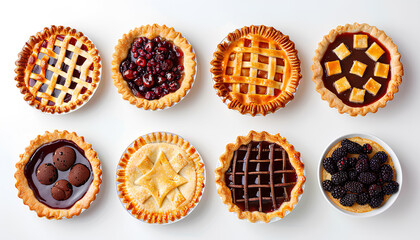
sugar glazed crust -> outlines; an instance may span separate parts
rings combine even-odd
[[[118,43],[115,47],[115,51],[113,55],[112,65],[112,69],[114,84],[117,88],[119,93],[122,94],[123,99],[128,101],[139,108],[154,110],[170,107],[181,100],[191,88],[194,81],[196,61],[192,47],[182,35],[174,30],[174,28],[169,28],[164,25],[153,24],[139,27],[132,30],[128,33],[123,35],[121,39],[118,40]],[[184,73],[182,77],[182,81],[179,89],[156,100],[148,100],[144,98],[139,98],[134,95],[120,72],[120,65],[127,56],[133,42],[140,37],[145,37],[149,39],[160,37],[170,41],[176,46],[180,48],[183,52],[183,59]]]
[[[294,98],[294,94],[301,78],[300,70],[300,64],[294,44],[288,37],[272,27],[261,26],[246,26],[233,32],[228,34],[226,40],[219,44],[213,56],[211,72],[215,83],[213,87],[216,89],[218,96],[222,98],[223,102],[227,103],[228,108],[237,110],[242,114],[250,114],[254,116],[258,114],[265,115],[285,106],[285,104]],[[256,58],[250,60],[251,67],[256,73],[264,68],[268,73],[269,79],[258,78],[254,77],[238,77],[240,72],[235,73],[234,76],[227,76],[226,71],[229,65],[230,58],[232,53],[242,53],[242,50],[248,51],[246,47],[237,44],[242,44],[244,38],[250,39],[256,42],[260,41],[269,42],[271,49],[261,49],[257,46],[252,46],[249,51],[255,54]],[[278,96],[251,93],[245,94],[238,91],[232,91],[225,84],[245,84],[261,86],[278,90],[281,92]],[[269,63],[266,68],[263,63],[259,63],[257,52],[268,57],[281,58],[284,62],[283,70],[282,74],[283,78],[281,82],[272,80],[277,71],[275,62],[275,58],[273,58],[273,66]],[[237,57],[236,63],[239,72],[243,67],[242,57]],[[276,45],[279,49],[275,50]],[[255,47],[259,49],[254,51]]]
[[[379,30],[375,27],[367,24],[361,24],[356,23],[352,24],[347,24],[344,26],[339,26],[335,29],[331,30],[328,35],[325,35],[319,44],[313,59],[313,64],[311,68],[313,72],[313,80],[316,85],[316,91],[320,93],[322,99],[328,102],[331,108],[337,108],[340,114],[347,113],[351,116],[355,116],[360,115],[364,116],[369,112],[375,113],[378,109],[386,106],[387,102],[393,99],[394,94],[398,92],[398,88],[402,81],[403,71],[403,67],[400,61],[401,56],[396,45],[393,43],[392,39],[386,35],[384,31]],[[321,61],[329,45],[334,42],[337,36],[345,32],[353,33],[360,32],[364,32],[369,34],[375,38],[386,47],[390,54],[391,58],[390,66],[391,70],[391,78],[389,82],[386,94],[381,98],[374,102],[366,106],[360,107],[351,107],[345,104],[333,93],[324,86],[323,77],[324,73]]]
[[[30,37],[29,41],[25,44],[22,50],[18,55],[18,59],[15,63],[17,67],[15,69],[17,85],[23,95],[25,100],[32,106],[44,112],[54,114],[66,113],[77,108],[79,106],[88,101],[100,82],[101,66],[101,59],[98,51],[92,41],[75,29],[69,27],[57,26],[52,25],[50,28],[44,28],[42,32],[39,32],[35,35]],[[90,83],[86,82],[86,79],[79,79],[83,83],[80,88],[70,89],[71,77],[66,77],[66,84],[59,89],[65,93],[71,92],[72,98],[69,102],[63,102],[65,95],[57,97],[53,97],[54,86],[51,89],[51,85],[56,85],[57,76],[68,74],[55,67],[47,68],[56,75],[51,81],[46,79],[44,73],[35,75],[32,71],[35,65],[44,66],[49,67],[48,61],[52,56],[56,55],[57,61],[65,63],[66,50],[59,54],[55,54],[53,51],[54,46],[58,46],[65,50],[69,46],[70,38],[61,42],[61,45],[51,42],[56,40],[57,35],[71,36],[76,39],[80,46],[85,45],[88,51],[80,51],[87,59],[86,63],[93,63],[93,70],[85,69],[81,66],[81,76],[84,77],[88,76],[92,78]],[[29,86],[29,78],[33,78],[40,83],[50,82],[48,92],[42,93],[38,92],[41,85]],[[77,60],[76,56],[74,59],[70,59],[69,68],[74,70]],[[48,48],[41,47],[44,40],[48,41]],[[46,54],[42,59],[38,59],[40,53]],[[49,101],[55,102],[54,106],[48,105]],[[82,87],[86,87],[86,91],[82,91]],[[43,99],[40,102],[36,97]],[[75,47],[76,51],[81,50]]]
[[[83,209],[88,209],[92,201],[96,199],[96,196],[99,191],[99,187],[102,181],[101,179],[102,171],[100,167],[100,162],[97,157],[97,153],[92,149],[92,145],[85,142],[82,136],[79,137],[75,132],[70,133],[67,131],[60,131],[56,130],[51,133],[47,131],[42,135],[38,135],[35,139],[31,141],[29,146],[26,148],[24,153],[20,155],[20,160],[16,165],[17,170],[15,174],[16,182],[15,186],[18,190],[18,197],[22,199],[24,204],[28,206],[32,210],[36,211],[39,217],[45,217],[48,219],[55,219],[70,218],[81,213]],[[91,165],[94,177],[90,187],[83,197],[74,204],[74,205],[67,209],[57,209],[51,208],[38,201],[29,185],[24,173],[25,167],[36,150],[44,144],[60,139],[65,139],[73,142],[84,151],[85,156],[89,161]]]
[[[282,137],[278,134],[274,135],[269,134],[265,131],[261,132],[250,131],[247,136],[238,136],[235,143],[229,143],[226,147],[226,151],[220,156],[220,166],[215,171],[216,177],[215,181],[218,186],[217,192],[221,196],[222,200],[228,207],[228,211],[237,213],[238,219],[247,219],[251,222],[263,221],[267,223],[271,221],[271,219],[276,217],[283,218],[287,212],[291,212],[299,200],[299,196],[303,193],[303,186],[306,180],[304,173],[304,165],[300,160],[300,153],[294,150],[294,146],[288,143],[286,139]],[[289,156],[289,160],[296,172],[297,177],[297,181],[291,192],[291,199],[287,202],[283,202],[279,209],[272,212],[267,213],[256,211],[242,211],[237,205],[233,203],[231,190],[230,190],[225,181],[225,172],[229,169],[234,152],[241,146],[247,144],[252,141],[265,141],[279,145],[285,149]]]

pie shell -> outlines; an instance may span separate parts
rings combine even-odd
[[[170,223],[178,220],[187,215],[198,203],[202,195],[205,184],[204,169],[204,165],[199,154],[193,146],[187,141],[177,135],[164,132],[155,132],[140,137],[134,141],[122,156],[118,165],[117,174],[117,187],[118,195],[124,206],[134,217],[148,223],[157,223],[161,224]],[[130,178],[128,170],[131,158],[140,148],[152,143],[161,143],[174,145],[183,150],[188,158],[188,161],[194,164],[196,184],[189,201],[180,205],[176,209],[164,211],[151,211],[145,207],[137,200],[136,196],[129,191],[128,183]]]
[[[215,83],[213,87],[217,91],[217,95],[222,98],[222,102],[227,103],[228,108],[237,110],[242,114],[249,114],[253,116],[260,114],[264,116],[270,112],[274,112],[278,109],[284,107],[288,102],[294,98],[294,94],[301,78],[301,74],[300,61],[298,57],[294,42],[291,41],[287,35],[284,35],[279,31],[271,27],[267,27],[263,25],[257,26],[251,25],[253,26],[246,26],[236,30],[228,35],[225,40],[217,46],[217,50],[213,54],[214,58],[211,62],[212,67],[211,71]],[[290,66],[290,77],[287,82],[282,82],[288,86],[275,98],[273,99],[268,98],[261,100],[250,97],[250,99],[245,98],[238,95],[233,96],[224,84],[223,72],[225,71],[225,62],[229,57],[230,51],[229,47],[230,43],[234,42],[250,34],[253,34],[275,41],[287,55]]]
[[[31,141],[29,146],[25,149],[25,153],[20,155],[20,160],[16,165],[17,170],[15,174],[16,182],[15,186],[18,190],[18,197],[24,200],[22,202],[32,210],[36,211],[39,217],[45,217],[48,219],[55,219],[70,218],[81,213],[85,209],[89,208],[92,201],[95,200],[102,180],[101,179],[102,171],[100,167],[100,161],[97,157],[97,153],[92,149],[92,145],[85,142],[83,136],[78,136],[75,132],[69,133],[67,130],[61,131],[56,130],[51,133],[47,131],[42,135],[38,135],[35,139]],[[73,142],[84,151],[86,157],[89,161],[91,165],[94,178],[88,190],[83,197],[79,200],[69,209],[57,209],[51,208],[38,201],[29,185],[24,173],[25,167],[36,150],[42,145],[60,139],[65,139]]]
[[[24,100],[28,102],[32,106],[44,112],[53,114],[56,113],[60,114],[63,113],[67,113],[75,109],[88,101],[90,97],[94,92],[99,84],[101,72],[101,59],[98,51],[92,41],[87,38],[83,33],[69,27],[57,26],[53,25],[49,28],[45,27],[42,32],[39,32],[35,35],[30,37],[29,41],[26,42],[22,50],[18,55],[18,59],[15,63],[16,67],[15,71],[16,75],[15,79],[17,82],[16,86],[20,89],[20,91],[24,96]],[[50,106],[42,104],[38,101],[35,98],[28,88],[28,83],[31,72],[27,68],[28,62],[36,44],[41,42],[52,35],[70,35],[82,43],[87,47],[92,59],[94,65],[94,69],[92,73],[92,83],[93,91],[89,90],[82,94],[79,94],[78,98],[74,101],[69,101],[68,103],[64,103],[60,105]]]
[[[174,28],[169,28],[165,25],[154,24],[138,27],[123,35],[121,39],[118,40],[118,43],[115,47],[115,51],[113,54],[112,65],[112,69],[114,84],[117,88],[119,93],[122,94],[123,99],[128,101],[139,108],[154,110],[170,107],[181,100],[188,92],[191,88],[194,81],[196,63],[195,60],[195,54],[192,47],[184,37],[180,33],[175,31]],[[184,55],[183,58],[184,73],[180,87],[177,91],[173,92],[155,100],[148,100],[144,98],[135,97],[125,80],[120,72],[120,64],[126,59],[133,42],[140,37],[145,37],[149,39],[152,39],[158,36],[170,41],[182,50]]]
[[[306,180],[304,173],[304,165],[300,160],[300,153],[294,150],[294,146],[287,142],[287,140],[278,134],[272,135],[264,131],[262,132],[256,132],[252,130],[245,136],[238,136],[235,143],[231,143],[227,144],[225,152],[220,157],[220,167],[216,168],[215,173],[215,181],[218,186],[217,192],[222,199],[223,203],[227,205],[230,212],[236,212],[239,219],[247,219],[253,223],[258,221],[262,221],[266,223],[270,222],[274,218],[283,218],[287,213],[292,211],[294,207],[299,201],[299,197],[303,192],[303,187]],[[227,186],[225,180],[225,173],[229,168],[234,152],[241,146],[247,144],[252,141],[265,141],[275,143],[279,145],[285,149],[289,156],[289,160],[291,164],[295,169],[297,177],[297,182],[291,193],[291,198],[289,202],[285,202],[275,211],[267,213],[256,211],[242,211],[237,205],[233,203],[231,190]]]
[[[393,42],[391,38],[386,35],[384,31],[379,30],[375,27],[367,24],[361,24],[355,23],[353,24],[347,24],[344,26],[339,26],[335,29],[331,30],[328,35],[325,35],[319,44],[313,59],[313,64],[311,68],[313,72],[313,76],[312,79],[316,85],[316,91],[320,93],[323,100],[326,100],[331,108],[337,108],[340,114],[347,113],[351,116],[355,116],[360,115],[364,116],[369,112],[375,113],[378,109],[386,106],[387,102],[393,99],[394,94],[398,92],[398,88],[402,81],[403,71],[403,67],[400,61],[401,56],[396,45]],[[359,31],[370,34],[385,46],[389,51],[391,58],[390,64],[391,70],[391,78],[389,82],[386,94],[375,102],[363,107],[351,107],[345,104],[333,93],[324,86],[323,79],[323,69],[321,65],[321,61],[330,43],[335,41],[336,36],[347,32],[352,33],[361,32]]]
[[[368,144],[372,145],[372,153],[368,154],[369,160],[376,152],[381,151],[385,152],[388,156],[388,160],[383,164],[389,164],[393,171],[393,181],[396,181],[396,171],[392,160],[390,155],[386,152],[384,148],[374,141],[369,139],[358,137],[353,137],[348,139],[361,145]],[[330,192],[324,191],[328,197],[335,205],[344,210],[351,212],[358,213],[362,213],[371,211],[376,208],[371,208],[368,204],[360,205],[356,203],[352,206],[344,206],[340,204],[340,200],[333,197]],[[334,146],[330,148],[325,157],[330,157],[335,150],[341,146],[341,140],[334,145]],[[331,180],[331,174],[327,172],[323,167],[322,169],[322,178],[321,182],[325,180]],[[393,195],[385,195],[384,200],[381,206],[385,204],[385,202]],[[350,157],[354,157],[358,154],[349,154]]]

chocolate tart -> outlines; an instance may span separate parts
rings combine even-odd
[[[101,176],[100,162],[97,157],[97,153],[92,149],[91,145],[85,142],[83,137],[79,137],[73,132],[62,131],[55,130],[53,133],[45,132],[44,135],[38,135],[30,144],[20,156],[20,160],[16,165],[17,170],[15,174],[18,197],[22,199],[24,204],[29,206],[30,209],[36,211],[39,217],[45,217],[48,219],[55,219],[70,218],[81,213],[85,209],[89,207],[91,203],[95,199],[102,181]]]
[[[148,223],[155,223],[162,224],[171,223],[180,220],[192,211],[198,203],[201,198],[204,187],[205,179],[204,164],[200,156],[196,150],[189,142],[174,134],[162,132],[155,132],[140,137],[133,142],[126,150],[122,156],[118,164],[117,173],[117,187],[118,195],[123,205],[134,217]]]
[[[322,40],[319,44],[314,56],[312,68],[313,74],[313,80],[316,85],[316,90],[321,94],[321,98],[329,103],[330,107],[335,107],[341,113],[348,113],[350,116],[365,115],[369,112],[375,113],[378,109],[384,107],[388,101],[392,100],[402,80],[403,73],[403,69],[397,47],[389,37],[382,31],[373,26],[366,24],[362,24],[355,23],[343,26],[339,26],[335,29],[331,30],[328,35],[324,36]]]
[[[49,28],[44,28],[43,32],[38,32],[35,36],[31,36],[29,40],[18,55],[18,59],[16,63],[17,68],[15,68],[17,85],[23,95],[25,100],[32,106],[44,112],[53,114],[67,113],[77,108],[87,102],[96,89],[100,81],[101,69],[101,59],[98,51],[92,41],[75,29],[69,27],[57,26],[54,25]]]
[[[288,37],[272,27],[261,26],[247,26],[228,34],[225,40],[219,44],[213,56],[211,72],[213,74],[214,84],[218,96],[222,98],[223,102],[227,103],[228,108],[238,110],[241,114],[260,115],[265,115],[285,106],[285,104],[294,98],[294,94],[301,78],[300,69],[300,64],[294,44]]]
[[[226,146],[226,151],[221,155],[220,160],[221,166],[215,170],[216,178],[216,184],[219,186],[217,190],[222,199],[223,203],[227,205],[230,212],[236,212],[239,219],[247,219],[251,222],[263,221],[267,223],[275,219],[281,219],[289,212],[293,210],[303,192],[303,187],[306,180],[304,173],[304,165],[300,160],[300,153],[295,151],[294,147],[278,134],[272,136],[266,132],[259,132],[251,131],[247,136],[239,136],[235,143],[231,143]]]
[[[139,27],[132,30],[121,38],[115,47],[115,51],[113,55],[112,68],[114,83],[123,98],[139,108],[155,110],[170,107],[181,100],[185,96],[192,86],[195,76],[196,68],[195,56],[192,47],[183,36],[172,28],[169,28],[164,25],[153,24]]]

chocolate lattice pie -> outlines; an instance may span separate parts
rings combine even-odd
[[[90,40],[80,32],[74,29],[68,27],[58,26],[52,26],[38,33],[27,42],[18,56],[16,72],[17,87],[21,89],[21,93],[25,95],[24,98],[29,104],[44,112],[53,113],[65,113],[75,109],[87,101],[97,87],[100,80],[101,62],[98,51]]]
[[[217,94],[227,103],[229,108],[237,110],[243,114],[250,113],[253,117],[257,114],[265,115],[278,109],[285,106],[286,103],[291,100],[301,77],[300,72],[300,62],[297,56],[297,52],[294,47],[294,43],[285,35],[271,27],[261,26],[249,26],[241,29],[229,34],[224,42],[219,44],[211,63],[212,65],[211,71],[215,82],[214,87],[217,91]]]
[[[270,135],[265,132],[259,133],[252,131],[245,137],[238,137],[236,144],[228,144],[226,152],[222,155],[220,159],[222,166],[216,169],[216,182],[219,186],[218,193],[222,196],[223,202],[229,206],[229,211],[237,212],[239,218],[246,218],[252,222],[259,221],[269,222],[272,218],[277,217],[282,218],[286,213],[286,211],[291,211],[298,200],[298,196],[302,194],[305,177],[303,173],[304,166],[299,159],[300,154],[294,151],[293,146],[287,143],[286,140],[278,135]]]

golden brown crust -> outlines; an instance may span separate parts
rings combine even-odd
[[[272,27],[261,26],[246,26],[231,33],[227,36],[227,40],[219,44],[213,56],[211,72],[215,83],[213,87],[216,89],[218,96],[222,98],[223,102],[227,102],[230,109],[235,109],[244,114],[250,114],[254,116],[257,114],[265,115],[285,106],[285,104],[294,98],[294,94],[301,78],[300,69],[300,61],[297,55],[297,51],[294,47],[294,43],[288,37]],[[277,84],[281,85],[279,89],[280,93],[277,97],[273,96],[264,96],[257,94],[245,94],[232,92],[225,85],[226,82],[232,83],[225,74],[229,58],[237,41],[245,37],[249,37],[259,39],[263,39],[278,46],[282,51],[282,55],[285,65],[283,77],[283,85],[275,81],[266,79],[264,82],[258,82],[259,85],[266,86]],[[246,76],[246,82],[241,82],[248,84],[253,81],[257,81],[260,79],[249,79]]]
[[[358,137],[353,137],[348,139],[359,144],[363,146],[365,143],[372,145],[372,152],[368,155],[370,159],[375,153],[381,151],[385,152],[388,156],[388,161],[384,164],[389,164],[393,170],[393,180],[396,181],[396,171],[392,160],[390,155],[386,152],[384,148],[374,141],[369,139]],[[368,212],[374,210],[374,208],[371,208],[368,204],[364,205],[360,205],[356,203],[350,207],[341,205],[339,199],[335,199],[330,192],[325,192],[328,197],[335,205],[344,210],[351,212],[357,213],[361,213]],[[335,150],[341,146],[341,140],[334,145],[334,146],[330,148],[325,157],[330,157]],[[331,175],[324,168],[322,171],[322,181],[327,180],[331,180]],[[385,195],[384,200],[381,206],[389,199],[391,195]],[[358,154],[352,154],[348,157],[356,157]]]
[[[313,59],[313,64],[311,68],[313,72],[313,78],[312,78],[316,85],[316,91],[320,93],[322,99],[327,101],[330,107],[336,107],[340,114],[347,113],[351,116],[355,116],[360,115],[364,116],[369,112],[375,113],[378,109],[386,106],[387,102],[393,99],[395,93],[398,92],[398,88],[402,80],[403,72],[403,67],[400,61],[401,56],[396,45],[393,42],[391,38],[386,35],[384,31],[379,30],[375,27],[367,24],[361,24],[356,23],[352,24],[347,24],[344,26],[339,26],[335,29],[331,30],[328,35],[325,35],[319,44]],[[323,79],[323,69],[320,62],[326,51],[330,43],[334,42],[337,35],[347,32],[361,32],[359,31],[367,33],[374,37],[387,48],[391,56],[391,60],[390,64],[391,70],[391,78],[389,82],[386,94],[375,102],[369,105],[362,107],[351,107],[345,104],[333,93],[324,86]]]
[[[201,197],[204,186],[204,165],[199,154],[193,146],[189,142],[174,134],[157,132],[140,137],[134,141],[121,158],[119,164],[120,169],[117,170],[117,189],[119,192],[119,196],[128,211],[137,218],[149,223],[166,223],[177,220],[184,216],[195,207]],[[195,186],[190,197],[186,197],[188,200],[173,209],[163,211],[154,209],[153,210],[149,209],[130,191],[129,182],[131,177],[129,173],[129,169],[130,161],[139,149],[153,143],[163,143],[176,146],[182,150],[186,157],[188,162],[193,164],[194,172]]]
[[[75,215],[79,215],[83,209],[87,209],[93,200],[95,200],[96,196],[99,191],[99,187],[102,181],[101,178],[102,172],[100,166],[100,162],[97,157],[97,153],[92,149],[92,146],[84,141],[84,137],[79,137],[75,132],[71,133],[67,131],[60,131],[56,130],[51,133],[47,131],[42,135],[38,135],[35,139],[31,141],[29,146],[25,149],[25,153],[20,155],[20,160],[16,165],[17,170],[15,174],[16,182],[15,186],[18,190],[18,197],[23,199],[24,204],[29,206],[28,207],[32,210],[36,211],[39,217],[45,217],[48,219],[53,219],[70,218]],[[83,150],[92,167],[94,178],[89,188],[84,197],[79,200],[69,209],[57,209],[51,208],[38,201],[30,187],[24,173],[24,169],[34,152],[41,146],[46,143],[48,143],[60,139],[71,140]]]
[[[18,55],[18,59],[15,63],[17,67],[15,70],[17,85],[16,85],[24,96],[24,100],[28,102],[32,106],[44,112],[51,113],[65,113],[75,109],[87,101],[93,93],[100,81],[101,67],[101,59],[98,51],[93,43],[82,33],[69,27],[57,26],[52,25],[50,28],[44,28],[42,32],[38,32],[35,36],[31,36],[28,42],[27,41],[22,50]],[[38,59],[39,45],[45,40],[54,35],[66,35],[71,36],[79,41],[88,48],[88,52],[94,65],[94,69],[92,72],[92,81],[88,89],[83,93],[78,94],[77,98],[66,103],[62,103],[59,105],[51,106],[47,105],[48,101],[40,102],[35,99],[34,93],[29,86],[29,79],[34,63],[33,59]]]
[[[216,176],[215,181],[219,186],[217,191],[221,197],[223,202],[227,205],[230,212],[237,212],[238,218],[243,219],[247,218],[250,222],[263,221],[267,223],[274,217],[283,218],[287,212],[291,212],[299,200],[299,196],[303,193],[303,185],[306,180],[304,173],[304,165],[300,160],[300,153],[294,150],[294,146],[288,143],[286,139],[282,137],[278,134],[274,135],[269,134],[265,131],[261,132],[256,132],[252,130],[247,136],[238,136],[235,143],[231,143],[226,146],[226,151],[221,155],[220,160],[221,167],[216,168],[215,173]],[[240,146],[247,144],[252,141],[266,141],[278,144],[284,148],[288,154],[291,165],[294,167],[297,177],[297,182],[291,193],[291,198],[289,202],[284,202],[278,210],[268,213],[264,213],[256,211],[251,212],[249,211],[242,211],[238,206],[233,203],[231,191],[226,185],[225,180],[225,173],[228,169],[234,153]]]
[[[139,27],[132,30],[128,33],[123,35],[123,36],[115,47],[115,51],[113,55],[112,66],[114,85],[118,88],[118,92],[122,95],[123,99],[128,101],[139,108],[149,109],[154,110],[169,107],[178,102],[184,97],[192,86],[194,79],[196,62],[192,47],[182,35],[174,30],[174,28],[169,28],[164,25],[153,24]],[[150,101],[146,99],[135,97],[119,70],[121,62],[125,59],[132,44],[137,37],[145,37],[149,39],[155,38],[155,37],[159,36],[167,40],[172,41],[174,45],[178,47],[183,51],[184,55],[183,59],[184,71],[183,77],[180,88],[175,92],[169,94],[159,99]]]

